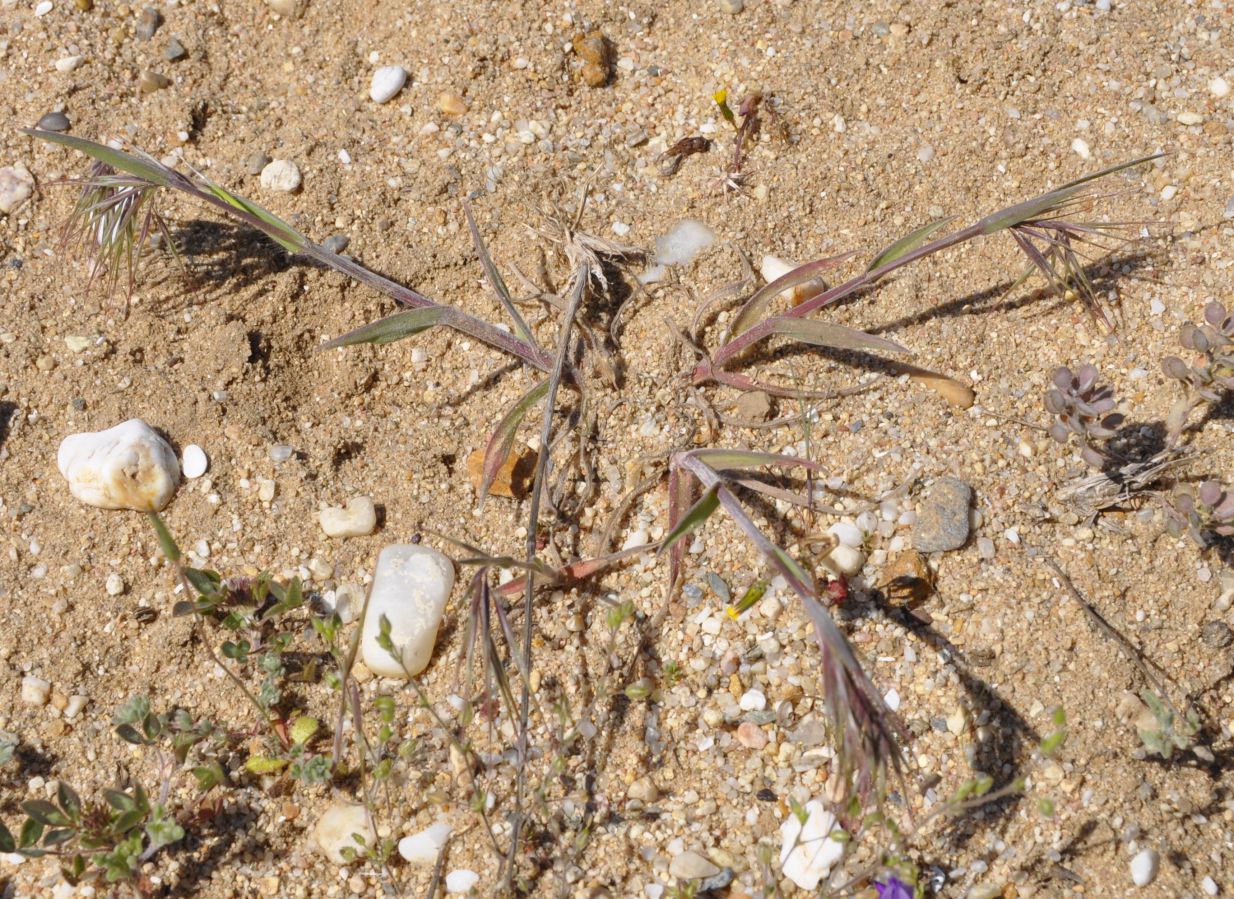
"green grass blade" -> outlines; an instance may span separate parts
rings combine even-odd
[[[662,553],[672,547],[685,536],[691,533],[703,524],[719,507],[716,487],[711,487],[703,495],[682,517],[664,539],[657,553]]]
[[[482,479],[478,504],[482,507],[490,489],[499,471],[509,457],[517,431],[526,415],[546,396],[550,383],[549,379],[544,379],[535,385],[515,402],[496,427],[486,447],[482,468]]]
[[[206,187],[213,195],[239,210],[255,217],[266,226],[262,229],[267,235],[290,253],[301,253],[308,244],[308,239],[287,223],[277,216],[256,203],[232,193],[224,188],[208,180],[203,179]]]
[[[383,318],[348,332],[321,345],[322,350],[364,343],[379,345],[401,340],[440,324],[449,309],[443,306],[430,306],[400,312]]]
[[[778,316],[767,321],[771,334],[780,334],[802,343],[836,349],[862,351],[889,352],[909,355],[908,349],[893,341],[840,325],[809,319],[805,319],[788,316]]]
[[[160,186],[169,186],[172,180],[168,173],[171,171],[156,161],[144,159],[109,146],[66,134],[46,131],[38,129],[23,129],[23,133],[36,138],[74,149],[115,169]]]
[[[161,518],[157,513],[152,512],[148,514],[156,533],[159,544],[165,556],[174,564],[180,561],[182,554],[170,532]]]
[[[955,220],[955,216],[948,216],[925,225],[904,236],[897,240],[877,254],[867,267],[867,272],[876,270],[901,258],[919,247],[932,235]]]

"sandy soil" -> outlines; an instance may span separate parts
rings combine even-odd
[[[928,625],[883,613],[876,592],[896,536],[876,536],[842,621],[879,690],[896,689],[912,740],[907,796],[918,816],[974,773],[1032,779],[1030,794],[945,826],[933,820],[908,841],[913,862],[943,871],[943,896],[1199,895],[1234,892],[1233,649],[1200,633],[1232,613],[1215,608],[1223,570],[1219,555],[1164,536],[1154,503],[1085,522],[1056,498],[1081,465],[1045,437],[1041,396],[1055,365],[1097,363],[1136,425],[1158,429],[1175,394],[1158,363],[1212,297],[1230,304],[1233,103],[1211,81],[1233,78],[1230,4],[1115,1],[1111,10],[1077,2],[748,2],[734,15],[715,1],[407,4],[312,0],[290,19],[255,1],[167,3],[152,39],[136,36],[140,4],[0,2],[0,165],[24,164],[38,181],[34,198],[0,221],[0,698],[0,728],[20,740],[16,759],[0,771],[0,818],[15,829],[21,803],[69,781],[85,796],[131,780],[158,785],[158,758],[114,737],[111,712],[135,694],[251,734],[255,717],[172,608],[174,580],[143,515],[90,509],[72,498],[54,463],[62,437],[136,416],[211,457],[207,477],[184,484],[164,516],[181,543],[224,574],[300,574],[318,592],[366,580],[381,546],[433,531],[504,554],[522,551],[527,501],[492,498],[479,513],[465,462],[532,378],[499,352],[442,329],[390,346],[314,352],[319,342],[392,310],[389,300],[176,201],[168,207],[190,274],[154,255],[128,304],[88,287],[87,266],[56,243],[74,193],[52,182],[84,172],[83,158],[20,134],[49,111],[64,111],[74,136],[127,139],[160,158],[175,151],[197,169],[283,215],[316,240],[345,234],[356,259],[430,296],[498,322],[459,203],[470,192],[484,237],[517,296],[568,275],[545,232],[590,184],[582,230],[646,248],[684,216],[704,220],[720,238],[698,261],[627,301],[614,330],[621,385],[594,384],[598,426],[585,442],[597,465],[598,495],[576,522],[545,519],[564,559],[588,554],[626,490],[662,471],[656,460],[695,443],[808,451],[860,503],[952,473],[974,487],[978,524],[965,548],[939,555]],[[742,591],[766,567],[731,525],[717,517],[688,555],[687,590],[664,609],[668,567],[646,556],[579,589],[544,591],[537,604],[533,783],[544,790],[518,871],[535,895],[655,897],[679,885],[669,866],[687,850],[736,875],[718,895],[805,894],[779,875],[779,829],[790,803],[822,796],[831,752],[818,736],[821,683],[806,620],[784,590],[732,621],[707,573]],[[869,391],[827,402],[806,436],[799,420],[777,429],[711,428],[683,387],[692,359],[676,338],[703,301],[769,252],[797,262],[856,249],[859,259],[941,213],[965,222],[1088,172],[1161,149],[1166,157],[1110,182],[1109,218],[1154,224],[1096,270],[1123,326],[1107,338],[1077,306],[1025,281],[1012,240],[1000,235],[919,264],[831,317],[905,343],[916,362],[972,381],[978,402],[963,411],[906,378],[881,377]],[[261,740],[238,739],[222,758],[233,779],[216,817],[186,815],[191,836],[146,862],[143,885],[157,896],[379,895],[393,887],[375,865],[330,865],[311,843],[311,825],[333,797],[356,798],[355,777],[325,788],[244,773]],[[421,746],[378,818],[395,840],[448,815],[456,827],[445,870],[475,870],[478,896],[497,890],[499,858],[471,806],[471,777],[451,764],[446,739],[405,687],[366,679],[363,696],[395,695],[401,733]],[[1204,719],[1211,762],[1186,752],[1169,763],[1145,755],[1133,725],[1142,676],[1039,561],[1056,557],[1083,593]],[[721,186],[733,135],[710,96],[725,87],[735,99],[760,89],[775,114],[750,152],[740,193]],[[821,352],[750,359],[742,369],[825,389],[867,376]],[[424,687],[450,717],[467,607],[457,588]],[[330,541],[316,524],[317,508],[370,494],[383,510],[374,536]],[[1228,476],[1234,456],[1228,403],[1189,439],[1200,452],[1183,477]],[[0,859],[4,895],[72,895],[53,859]],[[662,483],[635,501],[613,538],[663,535],[667,498]],[[248,167],[254,153],[296,162],[304,183],[294,195],[264,191]],[[596,29],[608,38],[614,64],[607,84],[588,86],[573,38]],[[482,775],[502,845],[514,787],[508,761]],[[1055,761],[1033,756],[1057,704],[1067,709],[1071,733]],[[367,97],[377,65],[406,66],[409,84],[383,106]],[[659,155],[680,139],[703,134],[716,144],[665,177]],[[298,705],[332,723],[336,696],[320,681],[294,687]],[[609,646],[605,597],[633,601],[640,617]],[[425,895],[434,872],[394,861],[390,875],[407,895]],[[1161,854],[1155,883],[1134,889],[1128,860],[1147,847]],[[476,741],[496,753],[511,748],[513,726],[505,712]],[[21,702],[24,675],[52,682],[49,705]],[[640,676],[657,688],[650,702],[611,698]],[[175,775],[171,802],[192,809],[192,778]],[[765,695],[769,720],[735,702],[753,689]],[[767,737],[761,749],[737,740],[743,720]],[[582,738],[562,753],[552,737],[581,724]],[[60,710],[74,693],[89,701],[71,721]],[[865,871],[875,844],[865,843],[847,869]],[[701,394],[721,407],[737,395],[708,386]],[[555,314],[536,326],[543,343],[555,341]],[[595,307],[586,318],[607,329],[613,308]],[[273,500],[259,499],[259,479],[275,481]],[[143,93],[146,71],[171,82]],[[296,452],[275,464],[273,444]]]

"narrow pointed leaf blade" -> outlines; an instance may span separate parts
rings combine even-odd
[[[254,217],[264,224],[263,232],[290,253],[301,253],[309,241],[290,225],[273,213],[256,203],[229,191],[219,185],[207,180],[204,185],[214,196],[243,212]]]
[[[174,564],[180,561],[182,554],[170,532],[161,518],[157,513],[149,513],[149,517],[154,528],[161,548],[168,560]]]
[[[511,319],[516,336],[533,346],[537,345],[526,322],[515,306],[507,286],[490,255],[478,229],[469,203],[464,202],[464,211],[472,239],[488,281],[497,296],[499,301]]]
[[[816,471],[822,471],[822,466],[808,459],[796,456],[725,448],[709,448],[695,451],[693,455],[714,469],[721,470],[766,466],[801,467]]]
[[[699,500],[683,515],[663,541],[658,552],[662,553],[676,544],[683,538],[701,526],[719,507],[719,501],[716,494],[717,490],[713,487],[707,490]]]
[[[806,344],[844,350],[883,352],[910,354],[908,349],[893,341],[844,326],[822,321],[786,316],[778,316],[768,320],[772,332]]]
[[[171,183],[170,170],[155,161],[144,159],[129,153],[92,141],[66,134],[36,129],[23,129],[23,133],[36,138],[58,144],[78,151],[115,169],[160,186],[167,186]]]
[[[854,253],[850,252],[836,256],[824,258],[802,265],[764,286],[755,292],[735,316],[729,334],[730,340],[740,335],[761,320],[771,302],[782,293],[816,278],[821,272],[833,268],[852,257]]]
[[[948,216],[927,224],[902,237],[894,242],[877,254],[867,267],[866,271],[871,272],[898,260],[919,247],[932,235],[955,220],[955,216]]]
[[[526,416],[547,394],[550,384],[550,379],[543,379],[519,398],[498,424],[487,445],[483,462],[479,501],[482,506],[500,470],[510,455],[518,428]]]
[[[448,306],[429,306],[396,313],[348,332],[321,345],[321,350],[366,343],[377,345],[391,343],[409,337],[440,324],[448,311]]]

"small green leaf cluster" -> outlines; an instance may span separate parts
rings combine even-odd
[[[72,787],[62,781],[58,786],[56,801],[31,800],[21,804],[27,817],[16,838],[4,824],[0,822],[0,852],[15,852],[30,859],[53,854],[67,858],[61,873],[74,885],[89,876],[101,876],[109,883],[132,880],[136,876],[143,861],[161,849],[184,838],[186,832],[163,805],[151,802],[143,787],[136,785],[131,791],[103,790],[103,803],[84,804]]]

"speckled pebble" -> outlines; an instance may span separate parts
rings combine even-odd
[[[918,509],[916,522],[912,532],[912,546],[920,552],[934,552],[954,550],[964,545],[968,538],[970,527],[969,510],[973,496],[972,487],[955,477],[943,477],[936,481],[927,491]]]

